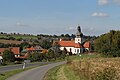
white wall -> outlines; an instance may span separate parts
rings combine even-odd
[[[75,48],[75,54],[81,53],[81,52],[80,48]]]
[[[72,54],[76,54],[81,53],[81,52],[80,48],[69,47],[65,47],[67,50],[69,52],[70,52],[70,48],[71,48],[71,50]],[[60,47],[60,50],[64,50],[64,47],[62,47]]]
[[[74,53],[75,53],[74,47],[65,47],[69,53],[70,51],[71,48],[71,52]],[[64,47],[63,47],[60,47],[60,50],[64,50]]]
[[[83,38],[75,38],[75,43],[81,43],[82,39]]]

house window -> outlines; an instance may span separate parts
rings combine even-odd
[[[75,51],[76,53],[76,48]]]

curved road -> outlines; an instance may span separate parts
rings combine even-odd
[[[5,72],[15,70],[22,69],[23,65],[24,64],[16,64],[18,65],[14,65],[4,66],[0,66],[0,74],[4,73]],[[36,63],[28,63],[27,62],[26,67],[39,66],[52,63],[53,62],[38,62]]]
[[[35,68],[34,68],[30,70],[25,71],[15,75],[7,79],[8,80],[42,80],[46,72],[50,69],[56,66],[66,63],[66,61],[62,62],[59,62],[46,65]]]

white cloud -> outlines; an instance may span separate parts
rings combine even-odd
[[[77,28],[73,27],[69,27],[69,30],[75,30]]]
[[[90,16],[97,17],[107,17],[109,15],[106,13],[99,12],[95,12]]]
[[[105,5],[111,2],[109,1],[111,0],[98,0],[98,5]],[[113,3],[118,4],[120,5],[120,0],[112,0]]]
[[[108,0],[98,0],[98,4],[100,5],[104,5],[108,4]]]
[[[14,25],[22,27],[25,27],[29,26],[29,25],[18,22]]]

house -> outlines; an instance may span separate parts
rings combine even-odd
[[[29,48],[25,48],[25,49],[21,51],[21,55],[20,58],[23,59],[27,59],[28,58],[30,54],[35,53],[39,53],[37,54],[42,53],[46,53],[47,51],[48,50],[44,49],[40,46],[34,46],[33,48],[33,46]]]
[[[34,53],[32,52],[40,53],[44,50],[41,46],[37,46],[33,47],[33,46],[29,48],[24,48],[26,49],[22,50],[23,54],[24,52],[27,53]]]
[[[15,56],[15,58],[19,58],[20,56],[20,48],[18,47],[11,47],[7,48],[0,48],[0,55],[2,56],[4,51],[6,50],[10,50],[12,53],[13,51],[13,53]]]
[[[83,53],[85,49],[86,50],[89,51],[90,49],[90,41],[84,42],[83,36],[83,32],[82,34],[80,26],[78,26],[76,36],[74,40],[69,41],[65,41],[61,39],[60,38],[60,42],[59,40],[58,43],[60,46],[60,50],[64,50],[65,47],[67,51],[73,53],[71,54],[76,54]],[[84,43],[84,44],[83,45],[83,43]]]

